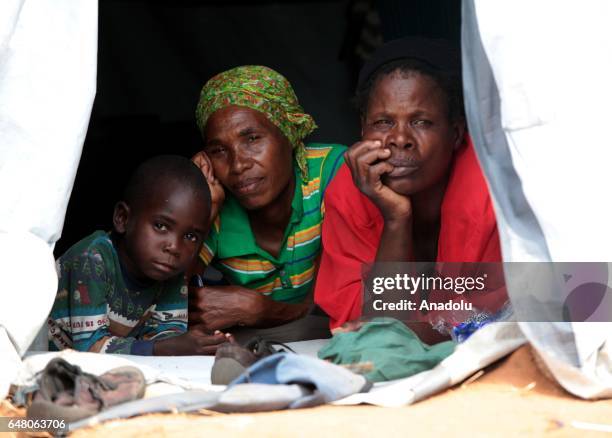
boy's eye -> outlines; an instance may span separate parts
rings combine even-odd
[[[195,243],[199,241],[199,236],[195,233],[186,233],[184,237],[185,237],[185,239]]]
[[[159,222],[155,222],[154,224],[154,228],[159,231],[167,231],[167,226],[164,224]]]

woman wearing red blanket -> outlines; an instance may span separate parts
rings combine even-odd
[[[352,146],[346,155],[346,162],[327,189],[325,196],[325,216],[322,233],[323,251],[315,291],[315,302],[330,316],[332,329],[360,317],[362,302],[362,267],[364,263],[379,262],[433,261],[456,262],[501,262],[499,238],[491,200],[470,139],[466,134],[461,87],[459,54],[444,41],[417,38],[406,38],[388,43],[378,50],[360,73],[357,98],[361,114],[362,140]],[[482,296],[484,307],[497,309],[507,300],[504,291]],[[411,325],[423,340],[433,342],[439,339],[429,324],[417,323]]]

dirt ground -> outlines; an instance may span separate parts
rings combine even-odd
[[[221,437],[315,437],[320,438],[349,436],[353,437],[460,436],[480,437],[499,436],[544,436],[548,437],[605,436],[612,437],[612,433],[604,433],[586,429],[579,423],[591,423],[612,427],[612,400],[582,401],[570,395],[546,377],[536,366],[529,347],[522,347],[505,360],[477,375],[475,379],[411,406],[399,408],[382,408],[370,406],[328,406],[299,410],[252,414],[214,414],[210,415],[158,414],[111,422],[75,432],[72,437],[146,436],[187,438],[192,436]],[[5,402],[0,408],[0,415],[11,415],[10,406]]]

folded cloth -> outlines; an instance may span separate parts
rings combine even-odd
[[[353,373],[343,368],[325,361],[318,359],[291,353],[279,353],[261,359],[249,368],[229,385],[229,390],[239,385],[251,383],[291,385],[296,384],[301,386],[304,391],[292,402],[286,406],[290,409],[308,407],[335,401],[355,393],[368,391],[372,385],[364,377]]]
[[[361,326],[359,331],[336,333],[329,342],[318,353],[319,358],[331,361],[336,364],[348,364],[369,362],[373,363],[373,370],[365,375],[368,380],[375,382],[392,380],[410,376],[432,368],[454,351],[455,343],[451,341],[444,342],[431,346],[422,342],[415,333],[400,321],[393,318],[375,318]]]
[[[355,393],[368,391],[372,385],[364,377],[353,373],[343,368],[318,359],[291,353],[278,353],[260,360],[249,368],[222,392],[202,391],[192,391],[133,401],[109,408],[89,418],[69,424],[69,431],[115,419],[132,417],[149,413],[170,412],[191,412],[203,409],[221,412],[257,412],[308,407],[339,400]]]
[[[211,410],[228,413],[245,412],[259,412],[280,410],[291,408],[297,400],[300,400],[313,394],[312,388],[297,384],[274,384],[252,383],[245,383],[235,385],[220,393],[216,404]]]

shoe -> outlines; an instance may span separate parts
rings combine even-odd
[[[268,340],[258,337],[256,337],[247,342],[244,346],[228,342],[220,345],[216,351],[215,360],[211,372],[211,383],[217,385],[227,385],[244,372],[248,368],[260,359],[267,356],[280,352],[294,352],[291,348],[280,342]],[[274,348],[278,345],[284,348]]]
[[[49,362],[37,379],[38,388],[27,411],[27,418],[63,420],[69,423],[94,415],[106,408],[125,402],[142,398],[146,387],[144,375],[138,368],[126,366],[113,369],[103,374],[99,377],[82,371],[80,367],[71,364],[60,358],[55,358]]]

